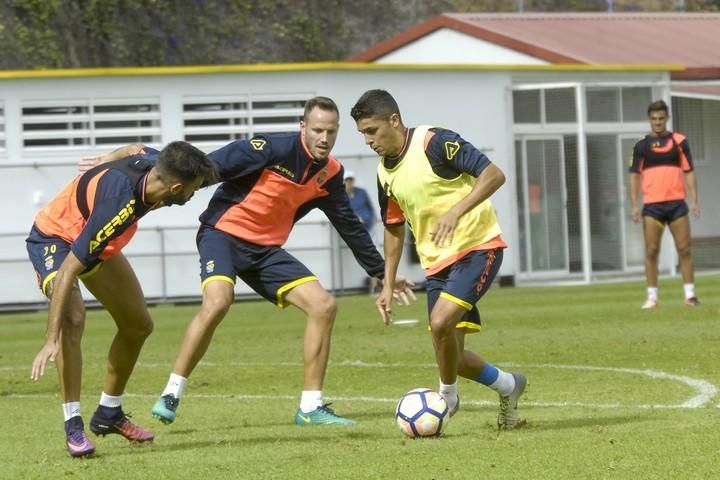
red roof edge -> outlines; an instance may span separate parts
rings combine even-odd
[[[403,32],[364,51],[349,57],[347,61],[362,62],[371,62],[400,48],[426,35],[442,28],[447,28],[521,52],[552,63],[585,63],[575,58],[563,55],[477,26],[466,21],[443,14],[441,14]]]
[[[680,71],[675,71],[671,72],[671,80],[705,80],[720,79],[720,67],[693,67]]]
[[[440,15],[432,18],[384,41],[378,43],[374,46],[357,54],[350,56],[347,61],[362,62],[371,62],[393,51],[398,49],[415,40],[443,27],[441,19],[444,16]]]

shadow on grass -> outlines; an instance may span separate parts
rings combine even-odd
[[[521,430],[558,430],[593,427],[605,427],[644,422],[656,421],[661,420],[656,417],[647,415],[638,414],[636,415],[612,416],[600,417],[596,416],[580,417],[564,419],[550,420],[535,420],[529,419],[528,424]]]
[[[233,447],[256,446],[261,444],[278,445],[304,444],[308,442],[309,436],[299,432],[294,436],[278,437],[277,435],[271,436],[264,436],[250,435],[246,437],[242,437],[242,430],[236,430],[239,435],[231,437],[223,437],[212,440],[194,440],[190,434],[185,441],[175,436],[172,443],[164,443],[162,439],[156,439],[152,444],[132,445],[116,445],[104,447],[98,444],[99,453],[95,455],[99,457],[131,456],[168,453],[172,452]],[[354,440],[371,441],[378,441],[378,436],[376,432],[365,432],[351,431],[346,427],[339,426],[335,427],[323,427],[322,435],[312,434],[312,444],[324,443],[331,444],[337,442],[340,437]],[[313,429],[317,433],[320,429]]]

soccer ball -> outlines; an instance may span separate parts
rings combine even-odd
[[[427,388],[417,388],[406,393],[400,400],[396,408],[396,421],[401,431],[406,435],[411,438],[440,436],[449,419],[449,409],[443,397],[438,393]]]

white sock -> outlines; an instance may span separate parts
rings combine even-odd
[[[658,287],[648,287],[647,289],[647,293],[648,299],[650,299],[657,300],[658,296]]]
[[[439,382],[439,392],[443,397],[446,401],[450,410],[453,410],[458,401],[458,397],[457,378],[454,384],[444,384],[441,379]]]
[[[80,401],[76,402],[70,402],[62,404],[63,411],[64,415],[64,420],[67,421],[76,416],[81,416],[80,405]]]
[[[104,392],[102,392],[100,400],[99,405],[107,407],[120,407],[122,403],[122,395],[118,396],[114,396],[108,395]]]
[[[695,294],[695,287],[694,283],[687,283],[683,285],[683,287],[686,300],[687,299],[697,296]]]
[[[512,374],[498,369],[499,374],[497,380],[492,384],[488,387],[498,392],[502,396],[508,396],[514,390],[515,386],[515,379]]]
[[[322,405],[323,399],[323,395],[321,390],[314,390],[312,391],[303,391],[301,397],[300,409],[304,413],[309,413],[313,411]]]
[[[168,394],[172,394],[176,399],[180,399],[182,397],[183,391],[187,382],[187,378],[173,373],[171,373],[167,384],[162,394],[163,396]]]

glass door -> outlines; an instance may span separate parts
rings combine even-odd
[[[517,190],[518,194],[520,249],[520,269],[527,273],[542,272],[568,273],[568,250],[563,138],[559,137],[544,137],[540,138],[522,137],[516,143],[518,178]]]
[[[629,197],[629,176],[628,172],[630,159],[634,145],[645,134],[639,133],[635,135],[623,135],[619,137],[620,148],[620,152],[618,161],[620,166],[620,180],[618,183],[622,185],[622,190],[623,206],[621,210],[623,214],[623,222],[625,253],[625,269],[634,270],[644,267],[644,240],[642,228],[642,224],[632,222],[631,215],[631,203]]]

